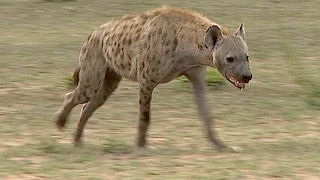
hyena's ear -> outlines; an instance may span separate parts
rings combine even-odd
[[[214,25],[209,28],[208,29],[204,37],[204,46],[209,49],[212,50],[213,50],[214,47],[217,42],[223,37],[222,33],[220,29],[217,25]]]
[[[244,25],[242,22],[236,31],[235,34],[235,35],[241,37],[244,41],[245,39],[245,32]]]

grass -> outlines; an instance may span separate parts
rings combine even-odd
[[[71,88],[75,88],[75,85],[73,81],[73,77],[72,74],[68,74],[70,75],[65,76],[63,79],[64,84],[69,87]]]
[[[295,1],[262,0],[258,1],[251,0],[243,1],[230,0],[202,1],[198,0],[182,1],[151,0],[147,2],[126,0],[90,1],[84,0],[47,2],[43,0],[2,0],[0,4],[1,30],[2,34],[0,40],[0,123],[0,179],[241,179],[319,179],[320,148],[319,85],[320,74],[319,17],[320,4],[315,0]],[[64,132],[58,132],[53,125],[53,115],[62,103],[63,96],[70,90],[71,75],[78,62],[77,58],[80,47],[88,35],[99,25],[125,13],[134,13],[157,7],[163,4],[167,4],[199,11],[213,20],[235,30],[242,21],[245,25],[253,75],[253,81],[241,92],[224,80],[210,68],[208,79],[216,84],[225,83],[217,88],[209,88],[208,100],[215,122],[215,126],[220,138],[230,145],[242,147],[243,151],[239,153],[219,153],[213,150],[204,135],[202,124],[199,120],[190,89],[181,79],[159,86],[155,91],[152,104],[152,121],[148,135],[149,148],[143,151],[136,150],[134,144],[136,139],[137,123],[137,84],[126,80],[122,81],[120,86],[104,106],[94,113],[86,127],[82,146],[78,149],[72,146],[72,136],[76,128],[80,107],[75,108]]]
[[[219,73],[216,69],[210,68],[208,68],[206,79],[207,85],[209,87],[212,89],[217,89],[221,87],[223,85],[225,85],[226,81],[223,76],[219,74]],[[182,87],[191,87],[189,86],[185,86],[185,84],[189,84],[189,80],[186,77],[182,76],[178,78],[178,82],[182,83]],[[177,86],[180,87],[181,89],[181,86]]]
[[[76,1],[74,0],[42,0],[45,2],[63,2],[72,1]]]

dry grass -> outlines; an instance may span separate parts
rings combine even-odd
[[[199,1],[148,1],[84,0],[57,2],[46,2],[42,0],[1,0],[0,5],[1,30],[0,47],[0,120],[2,125],[0,129],[0,179],[7,179],[244,179],[320,179],[320,132],[319,101],[320,58],[319,3],[315,0],[295,1],[261,0],[238,1],[234,0]],[[57,132],[52,122],[53,114],[61,105],[63,95],[70,90],[68,79],[77,63],[78,52],[81,45],[90,32],[103,23],[119,15],[141,11],[160,6],[162,3],[197,10],[219,23],[235,29],[241,21],[245,23],[254,79],[244,91],[240,92],[229,84],[218,89],[211,89],[208,97],[215,120],[215,127],[221,138],[230,145],[239,146],[245,149],[240,153],[218,153],[212,150],[204,135],[202,124],[198,119],[191,92],[187,87],[177,87],[176,81],[160,86],[155,90],[152,106],[152,123],[149,133],[149,148],[144,151],[136,151],[134,145],[137,123],[137,83],[123,81],[120,87],[104,106],[99,109],[90,120],[84,133],[84,147],[74,148],[71,144],[71,136],[75,129],[80,107],[75,108],[65,132]]]

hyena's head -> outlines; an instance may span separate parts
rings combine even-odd
[[[213,63],[220,73],[229,81],[235,86],[239,88],[240,90],[244,89],[246,83],[248,83],[252,79],[252,75],[249,66],[249,58],[248,49],[245,40],[245,32],[243,24],[241,24],[235,33],[229,33],[223,34],[218,26],[214,25],[209,28],[206,33],[204,39],[204,44],[208,49],[212,50]]]

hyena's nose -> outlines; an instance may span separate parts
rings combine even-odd
[[[252,74],[251,73],[249,74],[243,74],[242,77],[244,82],[247,83],[252,79]]]

